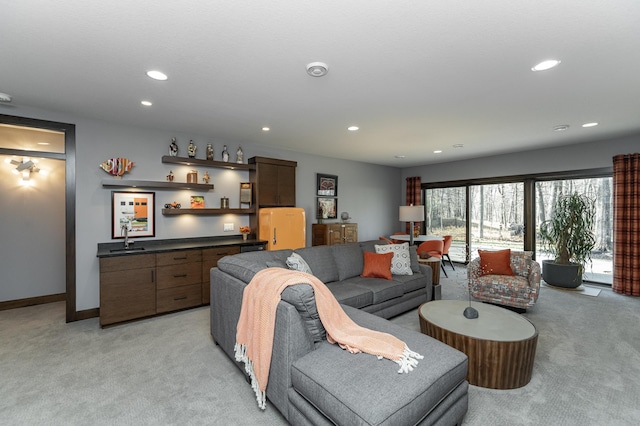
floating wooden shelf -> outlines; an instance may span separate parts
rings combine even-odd
[[[255,170],[255,164],[246,164],[227,162],[200,159],[180,157],[166,156],[162,156],[162,163],[178,164],[190,166],[201,166],[221,168],[229,169],[234,170]]]
[[[102,187],[136,187],[145,188],[168,189],[185,189],[207,191],[215,189],[213,184],[203,184],[180,182],[156,181],[133,180],[125,179],[102,179]]]
[[[255,214],[255,208],[231,208],[227,209],[213,208],[205,208],[195,209],[189,208],[171,209],[167,209],[162,209],[162,214],[167,216],[174,215],[192,214],[193,215],[213,215],[236,214]]]

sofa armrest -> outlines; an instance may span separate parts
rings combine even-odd
[[[295,307],[281,300],[277,308],[273,350],[267,389],[267,397],[286,417],[288,413],[288,405],[287,394],[291,384],[290,366],[296,360],[315,349],[313,339],[303,320]],[[236,330],[241,308],[243,293],[246,283],[214,267],[210,272],[211,297],[210,302],[211,334],[214,340],[219,346],[235,363],[244,373],[244,363],[235,362],[234,346],[236,339]]]
[[[426,293],[427,301],[431,301],[433,297],[433,274],[432,269],[429,265],[423,264],[419,264],[420,273],[422,273],[427,281],[426,286],[427,295]]]
[[[531,263],[528,277],[527,277],[529,284],[531,288],[531,297],[534,303],[537,300],[540,288],[541,274],[541,268],[539,263],[532,260]]]

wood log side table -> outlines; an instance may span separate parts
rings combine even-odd
[[[468,356],[468,370],[467,379],[470,384],[491,389],[514,389],[524,386],[530,381],[533,368],[538,334],[535,326],[524,317],[506,309],[491,305],[475,302],[471,305],[478,310],[479,316],[475,319],[467,319],[462,315],[469,302],[458,300],[440,300],[426,303],[419,308],[419,316],[421,332],[463,352]]]
[[[430,266],[432,270],[432,283],[433,287],[432,294],[432,300],[439,300],[442,298],[441,293],[441,289],[439,281],[440,276],[441,260],[436,257],[432,257],[428,258],[418,258],[418,263],[424,264]]]

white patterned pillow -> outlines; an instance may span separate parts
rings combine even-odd
[[[292,255],[286,259],[286,263],[289,269],[307,273],[312,275],[312,271],[307,263],[300,255],[296,253],[292,253]]]
[[[409,247],[409,243],[403,243],[401,244],[397,244],[375,245],[375,249],[377,254],[393,253],[391,269],[391,273],[395,275],[414,275],[411,266],[411,260]]]

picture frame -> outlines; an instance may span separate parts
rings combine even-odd
[[[190,196],[190,205],[192,209],[204,209],[205,207],[205,201],[204,196]]]
[[[317,196],[328,197],[336,197],[338,194],[338,176],[325,174],[317,173]]]
[[[253,184],[250,182],[240,182],[240,208],[243,208],[243,205],[248,205],[249,209],[252,205],[253,189]]]
[[[112,227],[112,239],[121,239],[125,238],[124,225],[128,226],[128,238],[147,237],[155,237],[155,192],[112,191],[112,215],[111,219]]]
[[[331,197],[317,197],[317,214],[316,218],[320,220],[327,219],[337,219],[337,198]]]

